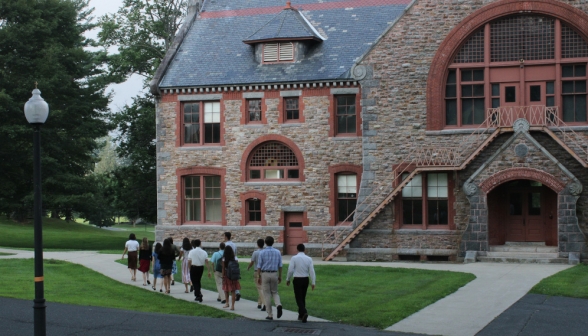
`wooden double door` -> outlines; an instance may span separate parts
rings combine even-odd
[[[544,242],[548,245],[557,246],[557,196],[555,192],[537,182],[526,180],[517,180],[506,184],[495,189],[488,196],[489,222],[489,245],[502,245],[505,241],[518,242]]]

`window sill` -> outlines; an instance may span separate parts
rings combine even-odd
[[[450,230],[449,228],[445,228],[425,229],[427,230],[422,229],[406,228],[400,228],[402,229],[397,229],[393,232],[398,235],[451,235],[455,234],[458,230]]]
[[[330,137],[329,140],[336,141],[348,141],[360,139],[362,137],[355,135],[342,135],[340,136]]]
[[[466,134],[471,134],[475,132],[481,133],[484,132],[488,132],[492,133],[495,129],[496,128],[454,128],[452,129],[447,129],[435,131],[427,131],[426,130],[425,135],[430,136],[445,135]]]
[[[300,123],[288,122],[290,123],[286,123],[280,124],[280,127],[300,127],[304,124]]]
[[[253,182],[249,181],[251,182],[245,182],[245,186],[279,186],[281,185],[286,186],[298,186],[302,185],[302,182],[296,181],[273,181]]]
[[[180,225],[182,226],[199,226],[216,227],[221,227],[224,225],[221,223],[207,223],[189,222],[185,222]]]
[[[205,146],[187,146],[177,147],[178,150],[183,151],[222,151],[224,147],[220,146],[209,146],[203,145]]]
[[[261,128],[265,126],[265,124],[264,124],[258,123],[260,124],[246,124],[245,123],[244,128]]]

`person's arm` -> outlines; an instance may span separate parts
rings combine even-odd
[[[208,271],[208,278],[211,278],[211,269],[210,264],[208,260],[208,259],[209,258],[205,259],[205,264]]]
[[[286,284],[288,287],[290,283],[290,280],[292,277],[294,273],[296,266],[295,267],[296,261],[295,263],[295,258],[292,258],[289,265],[287,273]]]
[[[310,263],[310,268],[309,272],[311,281],[311,287],[313,291],[315,288],[316,276],[312,260],[311,258]]]
[[[262,256],[261,252],[258,254],[256,266],[257,277],[258,277],[257,282],[260,286],[262,282],[261,275],[261,270]]]
[[[253,265],[254,265],[254,261],[252,260],[249,264],[247,268],[247,270],[248,272]]]
[[[122,255],[121,260],[125,259],[124,258],[124,255],[127,253],[128,249],[126,245],[125,244],[125,248]]]
[[[278,269],[278,284],[282,283],[281,282],[282,276],[282,267],[281,265]]]

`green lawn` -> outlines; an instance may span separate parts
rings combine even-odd
[[[134,232],[139,240],[146,236],[153,243],[154,237],[154,232],[144,232],[144,227],[137,226],[137,231],[113,231],[102,229],[92,226],[57,219],[43,218],[43,244],[45,249],[70,250],[109,250],[118,251],[122,254],[126,242],[130,233]],[[0,220],[0,246],[5,247],[30,248],[34,248],[33,233],[33,223],[17,223],[4,218]]]
[[[454,292],[475,278],[474,274],[440,271],[433,271],[413,269],[327,265],[314,266],[317,274],[317,286],[314,292],[309,291],[307,298],[307,306],[310,315],[333,321],[349,324],[384,329],[448,295]],[[253,278],[253,270],[247,271],[247,263],[240,263],[242,276],[241,285],[242,297],[257,302],[257,292]],[[292,286],[286,287],[285,280],[287,265],[284,265],[283,281],[279,286],[283,308],[297,312]],[[214,277],[208,279],[205,272],[203,279],[203,287],[216,292]],[[176,286],[181,285],[181,265],[178,261],[178,273],[175,277]],[[117,262],[127,265],[126,260]]]
[[[588,265],[580,264],[544,279],[531,289],[530,293],[554,296],[562,296],[578,298],[588,299]]]
[[[201,316],[221,318],[234,318],[237,316],[216,309],[186,301],[175,299],[166,295],[145,290],[133,286],[120,283],[94,271],[88,269],[83,266],[55,260],[45,260],[44,266],[45,288],[45,297],[48,302],[55,302],[88,306],[96,306],[150,312],[195,316]],[[33,300],[34,296],[34,259],[7,259],[0,261],[0,274],[9,275],[0,277],[0,296],[21,299]]]

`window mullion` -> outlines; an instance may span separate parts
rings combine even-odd
[[[422,174],[422,210],[421,208],[422,214],[422,229],[425,230],[427,229],[428,217],[428,202],[427,198],[428,174],[423,173],[425,174]]]

